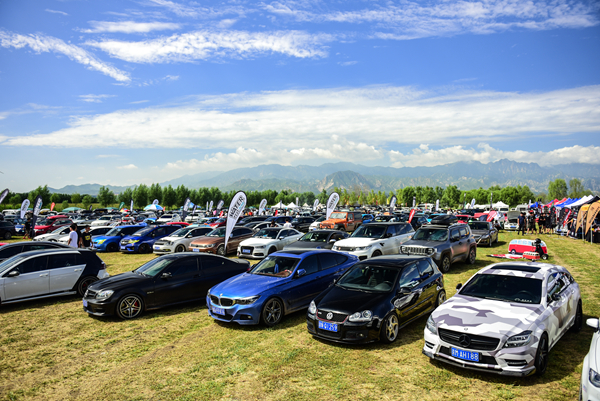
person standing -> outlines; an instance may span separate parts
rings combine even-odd
[[[26,239],[30,238],[31,224],[31,219],[32,218],[28,217],[27,218],[24,225],[25,234],[23,239]]]
[[[90,226],[86,226],[81,238],[81,244],[83,248],[87,248],[91,247],[92,243],[91,238],[92,240],[92,236],[90,230]]]
[[[532,234],[536,232],[536,220],[535,215],[533,210],[531,210],[529,215],[527,218],[527,232],[529,233],[530,229]]]
[[[521,212],[521,213],[518,218],[518,228],[517,233],[518,235],[520,231],[522,235],[525,235],[526,227],[526,220],[524,212]]]
[[[67,245],[74,248],[78,248],[79,244],[79,237],[77,233],[77,225],[74,223],[70,225],[70,230],[69,237]]]
[[[293,227],[289,218],[288,218],[283,226],[285,228],[293,228]]]
[[[540,215],[538,222],[539,230],[539,232],[540,234],[545,233],[546,221],[546,215],[543,211]]]

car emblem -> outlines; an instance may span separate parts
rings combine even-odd
[[[466,348],[467,347],[471,344],[471,341],[469,336],[465,334],[464,334],[459,337],[459,341],[460,345]]]
[[[329,312],[326,317],[327,317],[328,320],[331,320],[333,317],[333,313],[331,312]]]

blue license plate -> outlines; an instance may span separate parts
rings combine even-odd
[[[211,306],[211,309],[213,313],[225,316],[225,312],[223,308],[215,307],[216,306]]]
[[[244,249],[243,248],[242,253],[246,254],[250,254],[252,252],[248,249]]]
[[[451,355],[456,358],[468,361],[475,362],[479,362],[480,358],[480,354],[477,352],[473,352],[457,349],[452,347],[451,350]]]
[[[199,252],[199,249],[197,248],[192,248],[192,251],[195,252]]]
[[[83,302],[83,306],[86,307],[88,306],[88,303],[84,298]]]
[[[338,332],[338,325],[336,324],[326,322],[322,321],[318,321],[318,328],[321,329],[328,331],[337,332]]]
[[[154,246],[154,249],[158,249],[157,250],[161,248],[158,246]]]

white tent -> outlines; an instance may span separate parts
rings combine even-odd
[[[285,207],[290,208],[296,208],[299,207],[292,202]]]
[[[282,201],[280,201],[280,202],[276,204],[271,207],[273,209],[282,209],[287,207],[283,205]]]
[[[492,205],[494,209],[504,208],[508,208],[510,206],[500,201],[496,203],[493,203]]]
[[[587,195],[589,196],[585,196],[578,201],[572,204],[565,206],[565,208],[571,208],[580,206],[586,204],[592,199],[595,197],[592,195]]]

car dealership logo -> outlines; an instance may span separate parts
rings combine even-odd
[[[333,313],[331,312],[329,312],[326,317],[327,317],[328,320],[331,320],[333,317]]]

